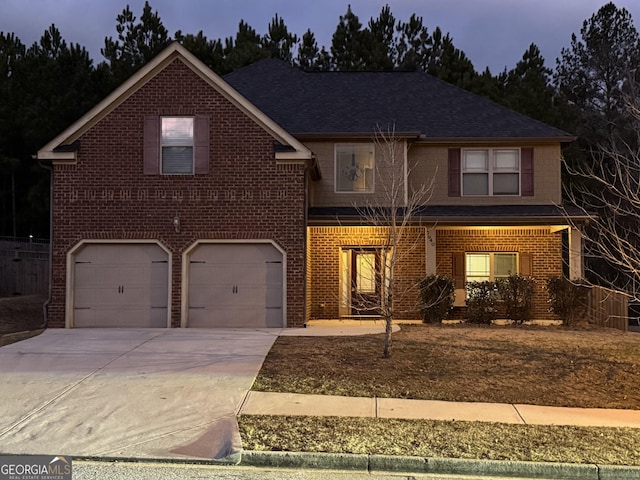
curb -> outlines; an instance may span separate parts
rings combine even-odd
[[[0,347],[21,341],[41,334],[46,329],[37,329],[35,330],[22,331],[18,332],[4,333],[0,334]]]
[[[317,469],[359,471],[373,473],[393,472],[435,474],[466,475],[536,479],[573,480],[637,480],[640,476],[640,467],[616,466],[601,466],[594,464],[579,464],[460,459],[401,456],[288,452],[243,451],[239,465],[246,466],[303,469]]]

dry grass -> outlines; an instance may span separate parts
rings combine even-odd
[[[244,448],[252,450],[304,451],[319,452],[393,455],[476,459],[581,463],[593,463],[615,465],[640,465],[640,430],[620,428],[595,428],[560,426],[516,425],[473,422],[448,422],[424,420],[408,420],[365,418],[241,416],[239,423]]]
[[[20,296],[0,298],[0,334],[36,330],[42,328],[44,321],[43,305],[46,299],[44,295],[27,295]]]
[[[382,335],[350,337],[280,337],[270,352],[254,385],[253,390],[356,396],[531,404],[560,406],[640,409],[640,334],[607,329],[575,330],[558,327],[491,327],[410,325],[393,335],[392,359],[382,359]]]
[[[394,335],[392,359],[382,359],[382,336],[336,337],[279,337],[270,352],[254,385],[255,390],[355,396],[367,396],[568,406],[640,409],[640,334],[604,329],[567,329],[563,327],[497,327],[416,325],[404,327]],[[244,445],[246,449],[381,454],[507,460],[640,465],[640,429],[515,425],[478,422],[455,422],[402,420],[367,418],[243,416],[238,420]]]

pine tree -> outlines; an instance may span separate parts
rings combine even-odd
[[[270,58],[275,58],[280,59],[289,63],[293,63],[293,58],[294,50],[298,43],[298,39],[297,35],[290,33],[283,20],[277,13],[268,26],[268,33],[262,37],[262,47],[268,54]]]
[[[340,20],[335,32],[332,37],[331,54],[331,66],[333,70],[346,71],[353,71],[364,70],[368,67],[365,34],[362,29],[362,25],[357,16],[352,12],[350,4],[346,13],[344,16],[340,16]]]
[[[111,37],[105,38],[105,43],[100,52],[109,63],[114,87],[119,85],[167,46],[171,42],[168,33],[161,20],[157,11],[154,13],[146,0],[140,20],[136,23],[136,18],[128,5],[117,18],[116,30],[119,37],[115,40]]]

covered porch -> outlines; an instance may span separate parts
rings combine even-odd
[[[371,321],[381,317],[375,308],[384,302],[390,287],[394,304],[394,319],[398,321],[417,321],[421,319],[418,279],[433,274],[452,276],[456,284],[456,307],[458,317],[464,309],[466,296],[465,282],[477,280],[490,280],[516,273],[535,278],[536,284],[534,319],[539,320],[557,320],[548,310],[547,293],[544,287],[547,279],[554,276],[565,276],[571,279],[583,278],[582,240],[578,229],[556,208],[553,215],[522,216],[460,215],[462,207],[449,207],[447,217],[440,215],[444,207],[438,207],[436,218],[426,207],[410,226],[404,228],[399,240],[394,244],[389,228],[364,225],[358,222],[350,209],[333,209],[334,221],[316,212],[310,219],[307,231],[307,324],[315,324],[322,321]],[[528,212],[526,207],[515,207],[523,213]],[[467,213],[470,207],[463,207]]]

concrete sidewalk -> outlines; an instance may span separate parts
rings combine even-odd
[[[483,403],[477,402],[455,402],[384,398],[347,397],[324,395],[312,395],[250,391],[240,408],[239,415],[271,415],[369,417],[403,419],[426,419],[446,421],[473,421],[517,424],[590,426],[597,427],[621,427],[640,428],[640,411],[612,409],[578,408],[569,408],[531,405]]]

